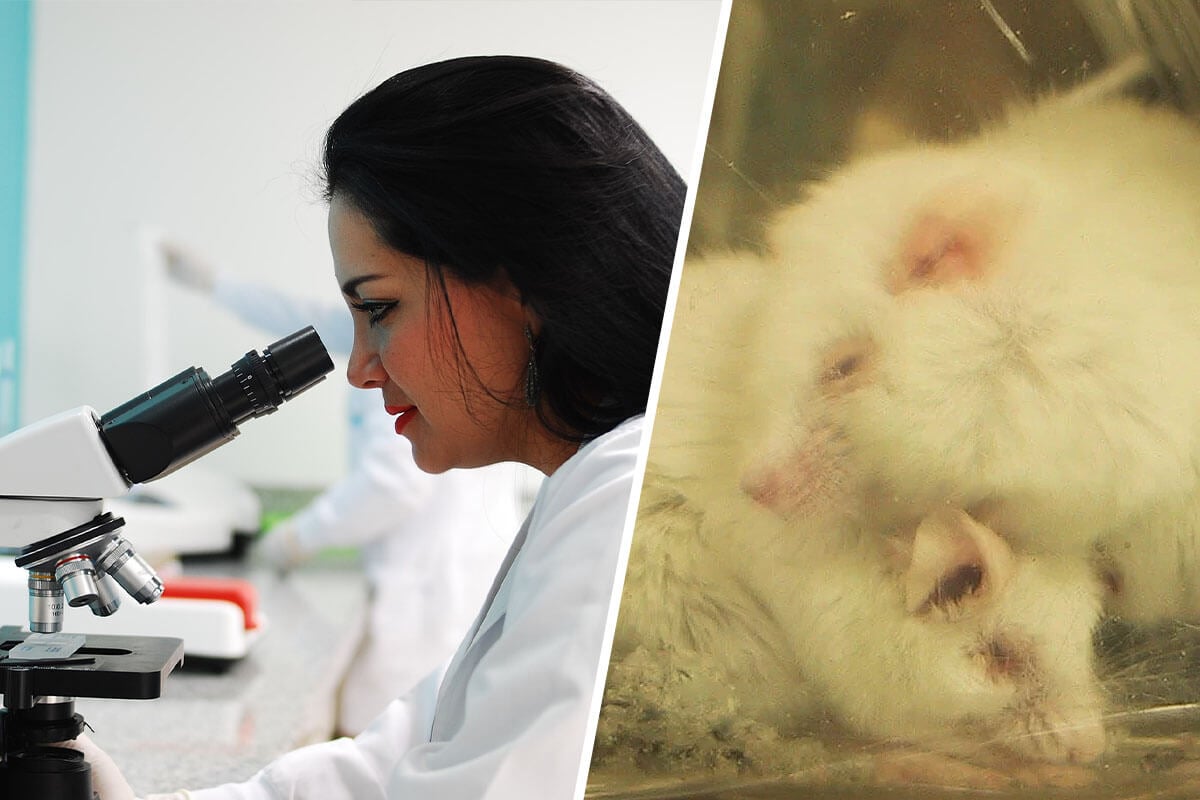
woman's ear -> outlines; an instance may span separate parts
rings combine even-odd
[[[529,306],[523,306],[525,310],[525,327],[531,334],[535,341],[540,336],[542,328],[542,322],[539,315]]]
[[[488,281],[487,285],[499,301],[504,315],[520,322],[523,329],[527,328],[533,332],[535,336],[540,332],[541,321],[523,293],[512,281],[507,271],[501,268],[492,279]]]

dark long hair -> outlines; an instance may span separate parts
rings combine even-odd
[[[355,101],[332,123],[325,140],[323,163],[327,199],[341,197],[365,215],[387,246],[424,260],[443,287],[446,272],[466,283],[486,283],[505,275],[543,323],[534,350],[541,392],[536,408],[542,425],[563,439],[590,440],[646,408],[685,196],[685,183],[642,129],[614,99],[588,79],[554,62],[525,57],[479,56],[442,61],[399,73]]]

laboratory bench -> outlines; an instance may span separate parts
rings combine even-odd
[[[276,756],[300,746],[328,739],[333,732],[337,689],[358,644],[366,618],[367,593],[362,573],[351,564],[335,560],[307,565],[285,576],[236,561],[185,566],[184,574],[244,577],[256,587],[260,610],[266,624],[246,656],[219,669],[207,663],[202,670],[186,663],[164,681],[161,698],[153,700],[78,699],[76,708],[92,727],[91,736],[115,761],[138,794],[202,788],[247,779]]]

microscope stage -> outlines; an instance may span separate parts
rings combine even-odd
[[[4,694],[6,707],[24,707],[34,697],[50,696],[137,699],[159,698],[163,679],[183,661],[183,641],[179,638],[100,635],[89,634],[83,647],[71,657],[58,662],[23,662],[8,658],[7,654],[30,634],[17,626],[2,626],[0,632],[0,690]]]

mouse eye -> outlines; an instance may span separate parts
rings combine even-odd
[[[818,381],[825,388],[832,391],[847,391],[860,385],[870,365],[871,357],[874,348],[872,342],[867,337],[853,337],[839,341],[829,348],[823,361]]]
[[[1034,669],[1032,649],[1029,644],[1011,636],[996,634],[982,644],[977,654],[982,661],[987,675],[991,680],[1018,680],[1031,675]]]
[[[1094,566],[1101,585],[1107,592],[1110,597],[1116,597],[1122,594],[1124,590],[1124,577],[1121,571],[1106,553],[1100,552]]]
[[[827,369],[825,377],[827,381],[841,380],[850,376],[858,369],[862,361],[861,355],[851,354],[844,357]]]

